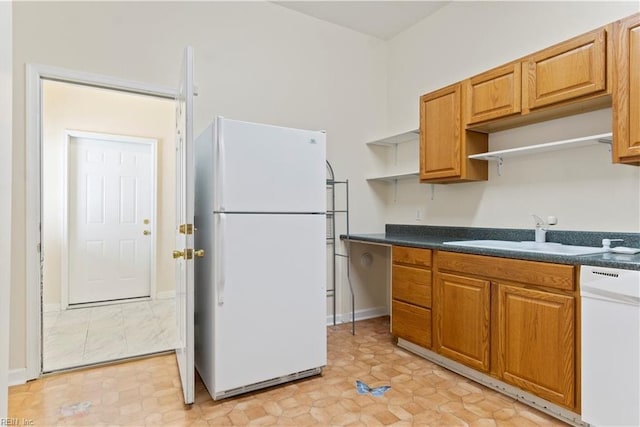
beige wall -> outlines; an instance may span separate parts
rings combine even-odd
[[[435,193],[432,198],[431,186],[403,180],[398,184],[395,202],[389,188],[379,196],[386,204],[386,222],[393,223],[532,228],[534,224],[530,214],[535,213],[541,216],[555,215],[560,219],[556,229],[639,232],[640,228],[640,167],[613,165],[607,147],[603,145],[506,159],[503,176],[498,176],[495,164],[490,164],[488,182],[433,186]],[[452,2],[389,42],[389,132],[398,132],[418,127],[418,99],[419,95],[461,80],[598,27],[638,11],[640,2]],[[496,150],[554,141],[611,131],[611,109],[492,134],[489,139],[489,149]]]
[[[9,297],[11,270],[10,247],[11,221],[11,176],[12,128],[12,60],[11,56],[12,40],[12,2],[0,2],[0,206],[4,206],[0,211],[0,420],[8,416],[7,402],[8,398],[7,392],[8,376],[9,342]]]
[[[383,204],[362,179],[370,154],[363,143],[370,135],[381,132],[386,127],[386,44],[379,40],[298,13],[269,2],[16,2],[13,6],[14,35],[13,52],[14,85],[13,220],[12,257],[11,369],[19,369],[26,364],[25,274],[25,85],[24,72],[26,63],[35,63],[106,75],[168,87],[176,87],[183,48],[189,44],[195,48],[195,80],[199,93],[195,101],[195,130],[197,135],[216,114],[232,118],[295,127],[326,130],[328,137],[328,157],[334,167],[337,179],[351,179],[352,222],[364,229],[380,229],[383,223]]]
[[[175,167],[173,158],[174,148],[173,144],[175,115],[174,101],[165,99],[52,81],[45,81],[43,85],[43,145],[42,149],[43,163],[42,173],[43,223],[43,253],[45,261],[43,275],[43,301],[45,310],[59,308],[61,301],[61,254],[63,247],[63,181],[64,147],[66,143],[65,130],[74,130],[158,139],[157,152],[157,220],[157,251],[156,286],[157,292],[170,292],[174,290],[174,264],[171,254],[173,248],[174,210],[174,189]]]

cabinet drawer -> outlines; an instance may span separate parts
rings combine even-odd
[[[418,268],[400,265],[393,265],[392,270],[392,298],[398,300],[418,305],[427,308],[431,308],[432,290],[432,276],[431,271]]]
[[[393,246],[392,251],[392,255],[393,263],[408,264],[418,266],[428,267],[431,266],[432,251],[429,249],[423,249],[397,246]]]
[[[603,28],[596,31],[591,32],[544,50],[533,55],[523,63],[522,84],[523,109],[532,109],[606,91],[606,30]]]
[[[459,272],[481,276],[523,283],[530,285],[536,285],[560,290],[571,291],[575,289],[574,266],[541,262],[520,260],[469,254],[438,251],[437,256],[438,269]]]
[[[468,124],[471,124],[519,113],[521,109],[521,64],[517,62],[494,69],[471,78],[464,82],[464,88],[466,95],[465,101],[467,112]]]
[[[392,305],[391,330],[393,335],[411,342],[426,348],[431,348],[431,310],[393,300]]]

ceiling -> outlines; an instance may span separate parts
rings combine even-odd
[[[439,1],[404,1],[400,0],[376,1],[349,1],[336,0],[332,1],[274,1],[276,4],[328,22],[336,24],[384,40],[388,40],[444,6],[451,0]]]

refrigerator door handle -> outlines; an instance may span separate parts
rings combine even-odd
[[[218,214],[218,223],[216,239],[215,264],[218,268],[216,270],[216,282],[218,297],[218,305],[223,305],[224,301],[225,276],[224,241],[224,228],[225,218],[226,214]]]
[[[217,211],[221,212],[225,212],[223,195],[224,191],[224,182],[223,184],[225,173],[225,155],[223,131],[223,125],[224,121],[222,117],[217,117],[216,136],[218,149],[217,178],[217,183],[216,187],[217,191],[218,204]]]

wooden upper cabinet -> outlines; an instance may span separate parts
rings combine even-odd
[[[466,95],[467,125],[521,113],[521,62],[515,62],[493,69],[464,81],[463,86]]]
[[[461,85],[456,84],[421,97],[420,114],[420,180],[455,177],[461,175],[461,134],[462,130],[461,117]]]
[[[640,13],[631,16],[614,24],[613,33],[614,66],[613,91],[613,162],[640,164]]]
[[[499,326],[499,374],[506,381],[547,400],[564,406],[573,410],[576,404],[575,395],[576,372],[575,357],[576,340],[575,325],[575,297],[557,294],[499,283],[498,310]]]
[[[487,162],[468,159],[468,155],[487,151],[487,135],[480,133],[465,130],[462,118],[462,83],[458,83],[420,97],[420,178],[422,182],[448,182],[482,180],[487,180]]]
[[[574,38],[534,54],[523,62],[522,81],[522,108],[524,113],[537,108],[606,92],[607,88],[607,32],[605,27]]]

